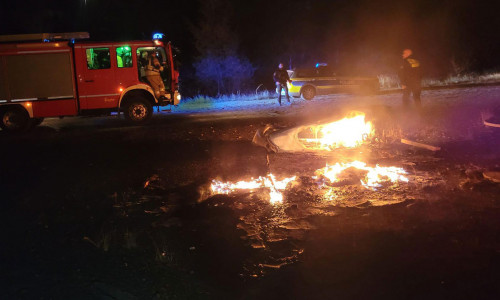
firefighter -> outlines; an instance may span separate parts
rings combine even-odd
[[[154,51],[148,58],[148,64],[146,67],[145,73],[147,81],[148,81],[153,89],[156,98],[160,100],[166,99],[165,94],[165,87],[162,79],[160,73],[164,69]]]
[[[273,77],[276,84],[276,90],[278,94],[278,100],[280,107],[281,105],[281,90],[284,89],[286,94],[287,102],[290,103],[290,100],[288,92],[287,82],[291,82],[288,73],[284,68],[283,63],[278,64],[278,69],[274,72]]]
[[[416,107],[419,108],[421,107],[421,101],[420,97],[421,91],[421,82],[422,78],[421,65],[419,61],[415,59],[412,55],[413,53],[411,49],[404,49],[402,55],[402,60],[398,74],[402,85],[403,92],[403,96],[402,98],[404,107],[408,107],[409,103],[410,94],[413,94],[413,99]]]

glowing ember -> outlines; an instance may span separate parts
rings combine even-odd
[[[306,144],[306,147],[316,150],[330,150],[341,147],[356,147],[363,143],[366,139],[372,135],[374,131],[370,122],[365,122],[365,115],[362,113],[353,113],[353,116],[347,117],[338,121],[326,124],[310,127],[313,135],[313,137],[309,137],[299,138],[300,141]]]
[[[280,181],[276,180],[274,174],[270,174],[265,177],[260,177],[257,179],[253,179],[250,181],[241,181],[234,183],[228,182],[224,182],[213,180],[211,185],[211,189],[214,194],[228,194],[240,190],[248,190],[250,191],[258,189],[269,189],[270,201],[272,204],[276,203],[280,203],[284,200],[281,191],[285,190],[288,184],[296,179],[295,177],[286,178]]]
[[[377,165],[373,167],[366,166],[365,162],[356,161],[349,163],[337,163],[331,166],[328,165],[324,168],[316,171],[316,173],[326,178],[331,182],[339,182],[339,175],[345,170],[349,168],[353,168],[366,171],[365,180],[361,179],[361,184],[366,187],[374,190],[381,185],[382,182],[396,182],[400,181],[405,182],[409,182],[408,178],[404,176],[406,172],[403,168],[393,167],[381,167]]]

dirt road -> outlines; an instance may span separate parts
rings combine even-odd
[[[483,174],[500,170],[500,129],[483,126],[483,119],[499,115],[500,87],[424,91],[423,111],[401,109],[399,95],[365,96],[340,95],[318,98],[311,102],[297,101],[290,106],[278,107],[273,100],[254,100],[199,109],[157,113],[150,125],[130,126],[118,118],[83,118],[46,121],[33,131],[14,136],[0,132],[2,178],[0,182],[2,234],[2,299],[58,299],[287,298],[311,299],[418,298],[495,298],[499,296],[500,262],[500,184]],[[295,153],[268,154],[264,148],[250,143],[257,129],[268,124],[287,127],[329,119],[336,120],[352,109],[365,112],[377,130],[377,139],[353,150],[343,149],[327,154]],[[396,166],[406,170],[409,181],[371,190],[349,181],[335,187],[335,197],[327,201],[310,180],[319,167],[360,157],[369,165]],[[283,204],[271,205],[265,190],[226,195],[212,195],[208,189],[213,179],[231,182],[266,176],[270,171],[278,178],[297,176],[297,182],[285,191]],[[398,143],[402,137],[441,147],[442,151],[434,152]]]

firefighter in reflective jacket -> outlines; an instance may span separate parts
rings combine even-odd
[[[148,64],[145,71],[146,79],[150,84],[154,91],[155,95],[157,99],[161,100],[165,99],[165,87],[162,79],[160,73],[164,69],[155,53],[152,53],[148,60]]]
[[[410,94],[413,94],[413,98],[415,103],[415,106],[419,108],[421,107],[421,101],[420,97],[421,91],[421,85],[422,75],[420,62],[413,57],[411,49],[404,49],[402,55],[403,59],[398,74],[402,85],[403,93],[403,105],[408,107]]]

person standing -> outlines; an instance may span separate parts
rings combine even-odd
[[[276,89],[278,93],[278,100],[280,107],[281,105],[281,90],[284,89],[286,94],[287,102],[290,103],[290,98],[288,92],[287,82],[291,81],[288,74],[287,70],[284,69],[283,63],[278,64],[278,69],[274,72],[273,77],[274,80],[276,85]]]
[[[421,108],[421,82],[422,78],[421,65],[419,61],[412,56],[413,53],[411,49],[404,49],[402,55],[402,60],[399,71],[399,78],[402,86],[403,92],[403,96],[402,98],[404,107],[405,106],[406,108],[409,104],[410,93],[413,95],[413,99],[417,108]]]

